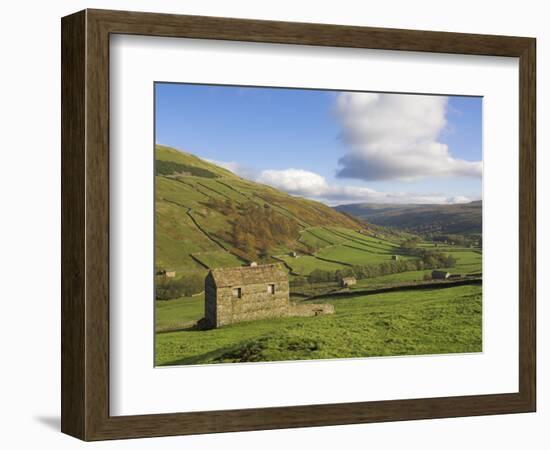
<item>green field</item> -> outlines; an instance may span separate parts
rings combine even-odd
[[[361,265],[376,264],[391,260],[391,253],[377,253],[351,246],[341,245],[340,246],[328,247],[316,253],[317,256],[334,261],[356,265]]]
[[[350,239],[357,243],[361,243],[365,245],[371,246],[380,250],[384,250],[389,251],[394,250],[399,247],[400,240],[396,242],[394,239],[389,239],[388,237],[384,236],[369,235],[352,230],[344,228],[335,228],[334,232],[338,234],[338,235],[347,239]]]
[[[290,256],[286,256],[278,256],[277,259],[284,261],[287,265],[291,267],[293,272],[300,275],[307,275],[316,269],[332,271],[341,269],[347,266],[342,264],[324,261],[308,255],[302,255],[296,258]]]
[[[352,287],[355,289],[362,289],[371,287],[378,288],[397,283],[406,282],[423,281],[425,275],[430,274],[433,270],[423,270],[419,271],[411,271],[375,277],[359,280],[355,286]]]
[[[159,301],[155,302],[155,328],[157,332],[170,329],[170,330],[187,328],[191,327],[195,323],[204,316],[204,294],[200,294],[192,297],[183,297],[178,299],[163,301]]]
[[[482,271],[482,256],[479,252],[469,251],[457,251],[450,253],[457,259],[457,263],[453,271],[459,273],[474,273]]]
[[[156,333],[156,365],[201,364],[228,362],[248,362],[315,359],[478,352],[482,351],[481,327],[482,309],[480,286],[463,286],[444,289],[398,292],[374,295],[359,295],[340,298],[324,298],[316,301],[334,303],[336,314],[309,318],[284,318],[242,323],[206,331],[198,331],[188,328],[181,331]],[[175,328],[201,318],[203,310],[203,296],[157,303],[156,320],[159,329]]]
[[[374,237],[347,228],[324,226],[326,227],[310,227],[301,232],[300,241],[315,249],[313,255],[302,255],[298,258],[282,255],[277,257],[282,260],[290,267],[295,274],[306,275],[317,269],[332,271],[355,265],[362,265],[377,264],[393,260],[392,256],[399,253],[399,245],[393,240],[389,240],[384,237]],[[411,259],[412,257],[400,255],[400,259]]]
[[[232,267],[242,265],[243,261],[235,256],[228,252],[219,250],[211,251],[197,253],[193,253],[192,256],[198,261],[202,264],[210,269],[216,268],[227,267]]]

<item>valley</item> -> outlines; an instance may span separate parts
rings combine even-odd
[[[156,302],[156,365],[162,365],[285,360],[481,351],[481,291],[482,255],[480,232],[470,211],[460,229],[444,225],[426,230],[427,223],[437,224],[430,204],[431,222],[424,219],[427,206],[393,209],[386,205],[378,208],[331,208],[321,203],[287,194],[271,187],[242,178],[219,166],[187,153],[159,145],[156,149],[155,204]],[[332,303],[337,311],[334,315],[308,318],[286,317],[236,324],[209,331],[198,330],[195,325],[204,315],[204,278],[211,269],[280,262],[288,273],[291,301],[297,303]],[[460,279],[475,278],[479,282],[473,285],[439,288],[437,283],[424,288],[434,270],[445,271]],[[423,289],[367,295],[370,289],[405,286],[409,289],[417,285]],[[352,286],[342,287],[342,280],[347,277],[356,280]],[[465,239],[442,239],[447,234]]]

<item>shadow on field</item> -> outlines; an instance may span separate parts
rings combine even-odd
[[[226,347],[202,354],[193,356],[187,358],[179,359],[165,363],[158,367],[163,367],[183,365],[209,364],[213,364],[217,363],[216,359],[228,353],[236,350],[240,345],[236,345],[234,346]]]
[[[179,325],[163,328],[158,328],[155,332],[155,334],[162,334],[176,332],[184,332],[197,331],[201,328],[198,327],[198,321],[194,321],[196,322],[190,322]]]

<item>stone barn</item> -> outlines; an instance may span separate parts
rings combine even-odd
[[[450,273],[445,271],[435,270],[431,273],[432,279],[448,279],[450,275]]]
[[[341,287],[349,287],[355,285],[356,285],[357,281],[355,277],[343,277],[341,281]]]
[[[280,264],[272,264],[215,269],[211,270],[205,280],[205,317],[207,326],[213,328],[244,321],[263,319],[273,317],[281,317],[290,315],[289,284],[287,273]]]

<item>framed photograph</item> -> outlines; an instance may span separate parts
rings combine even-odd
[[[527,412],[536,411],[535,210],[535,38],[530,38],[97,10],[87,10],[62,18],[62,431],[84,441]]]

